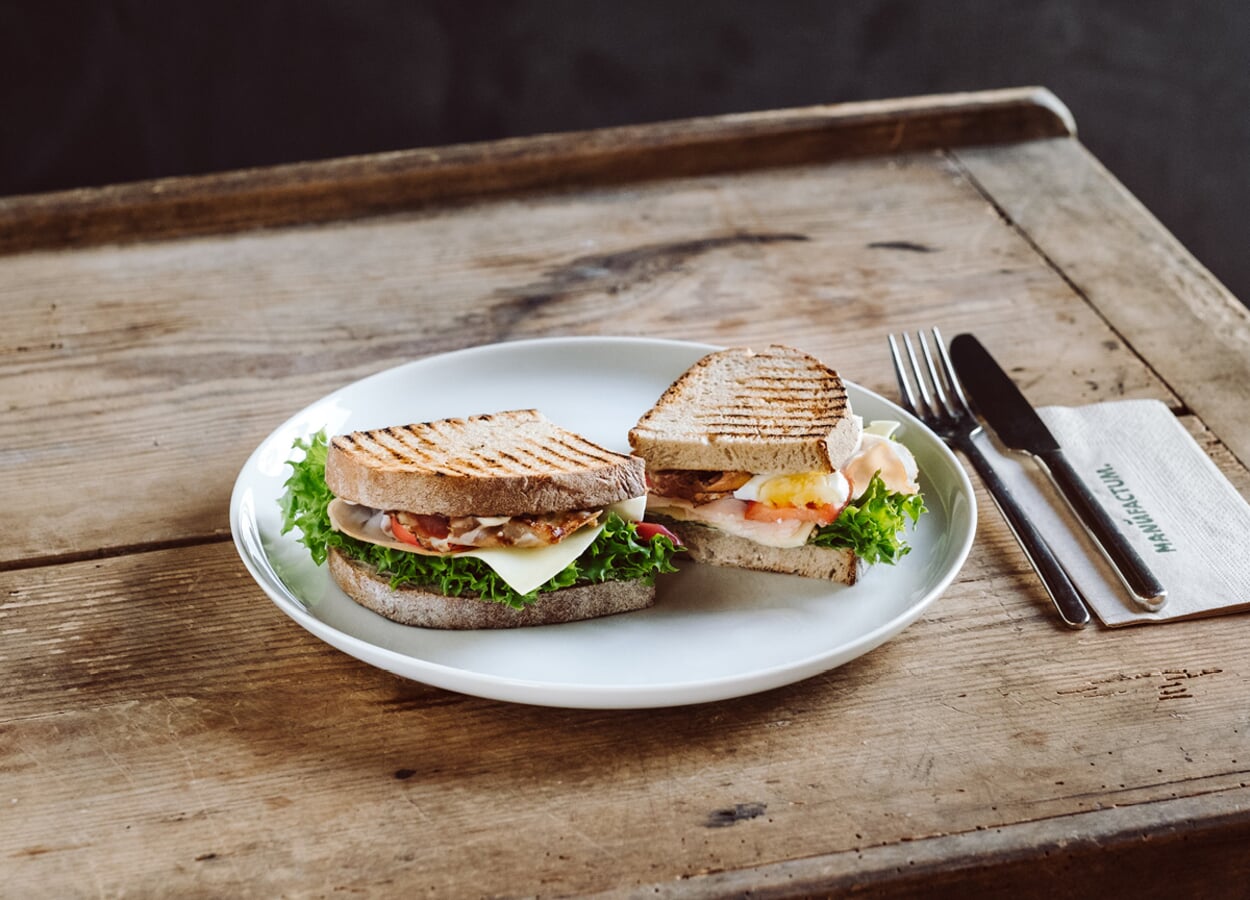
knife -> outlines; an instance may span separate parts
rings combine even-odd
[[[1037,461],[1112,565],[1137,604],[1149,611],[1157,611],[1166,604],[1166,589],[1123,535],[1068,461],[1055,438],[1008,375],[1002,369],[976,337],[970,334],[959,334],[950,343],[950,356],[959,378],[981,415],[1008,448],[1029,453]]]

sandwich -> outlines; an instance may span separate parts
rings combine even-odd
[[[873,422],[866,428],[853,411],[840,375],[810,355],[785,345],[772,345],[758,352],[740,346],[708,354],[679,377],[629,432],[630,448],[646,461],[649,491],[648,516],[677,534],[692,559],[706,563],[826,579],[846,585],[855,584],[863,565],[895,562],[909,551],[904,532],[924,511],[914,456],[892,436],[898,422]]]
[[[389,619],[408,625],[447,629],[499,628],[568,622],[645,608],[654,603],[656,575],[670,571],[678,540],[667,529],[642,522],[647,504],[643,460],[613,452],[559,427],[534,410],[515,410],[337,435],[327,440],[324,433],[294,443],[304,456],[289,463],[293,470],[282,499],[284,533],[296,528],[316,563],[326,562],[332,578],[349,598]]]

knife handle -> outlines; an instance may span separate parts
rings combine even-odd
[[[959,436],[955,443],[977,471],[988,491],[1048,592],[1057,611],[1064,624],[1073,629],[1084,628],[1090,621],[1090,613],[1079,593],[1047,543],[1020,506],[1007,485],[1001,479],[973,440],[974,433]]]
[[[1078,519],[1090,534],[1116,570],[1118,575],[1137,603],[1148,611],[1157,611],[1165,605],[1167,600],[1166,589],[1126,538],[1060,451],[1055,450],[1037,455],[1055,486],[1072,508]]]

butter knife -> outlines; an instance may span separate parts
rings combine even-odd
[[[1078,519],[1111,564],[1136,603],[1146,610],[1157,611],[1166,604],[1167,591],[1106,512],[1071,465],[1053,435],[1014,383],[975,336],[961,333],[950,342],[950,357],[959,377],[978,411],[1006,447],[1032,455],[1072,509]]]

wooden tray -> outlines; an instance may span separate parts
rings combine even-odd
[[[5,482],[0,559],[0,771],[6,772],[0,844],[14,895],[422,893],[437,895],[525,894],[962,896],[982,888],[1035,898],[1097,885],[1100,895],[1214,894],[1245,879],[1250,799],[1246,774],[1250,656],[1241,618],[1072,635],[1056,625],[1042,589],[985,496],[977,545],[957,583],[901,638],[839,670],[765,695],[686,709],[604,714],[507,706],[400,681],[327,648],[284,620],[248,578],[228,541],[227,496],[242,462],[279,421],[341,384],[422,355],[497,341],[553,334],[629,334],[733,344],[783,340],[816,352],[866,388],[894,396],[885,335],[932,325],[979,334],[1038,405],[1149,396],[1167,401],[1243,493],[1249,485],[1250,316],[1084,149],[1063,106],[1044,90],[1028,89],[762,113],[400,153],[0,200],[0,452]]]

